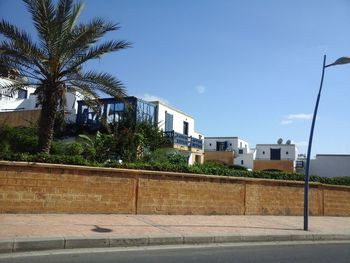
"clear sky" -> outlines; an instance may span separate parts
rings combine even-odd
[[[296,143],[301,153],[306,153],[306,149],[314,106],[320,82],[323,55],[327,53],[327,59],[329,63],[342,56],[350,56],[350,0],[283,0],[135,0],[85,0],[85,8],[80,19],[85,21],[97,16],[120,23],[121,29],[108,35],[109,38],[129,40],[133,43],[133,48],[112,54],[87,65],[114,74],[126,85],[129,95],[147,98],[157,97],[195,117],[195,129],[207,136],[238,136],[249,141],[251,147],[258,143],[275,143],[278,138],[289,139]],[[321,99],[313,146],[313,156],[317,153],[350,153],[350,64],[326,68],[324,87]],[[0,17],[5,19],[33,33],[30,19],[21,0],[0,0]]]

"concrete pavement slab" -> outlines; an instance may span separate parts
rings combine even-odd
[[[13,251],[14,241],[14,239],[2,239],[4,240],[0,240],[0,253],[9,253]]]
[[[65,240],[65,244],[64,248],[68,249],[81,248],[93,248],[108,247],[110,246],[109,242],[109,238],[103,237],[66,237]]]
[[[149,244],[149,237],[147,236],[120,236],[118,237],[110,237],[110,247],[119,247],[138,246],[148,246]]]
[[[52,238],[48,237],[44,238],[37,238],[30,237],[26,238],[16,238],[14,241],[13,251],[15,252],[30,251],[49,250],[54,249],[64,249],[65,247],[64,245],[65,241],[63,237],[58,237]]]
[[[170,245],[183,244],[184,242],[184,237],[180,235],[170,235],[172,234],[165,236],[150,236],[149,239],[149,245]]]

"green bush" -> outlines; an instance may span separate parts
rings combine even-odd
[[[247,171],[248,169],[246,167],[238,165],[230,165],[229,167],[230,169],[239,170]]]
[[[32,154],[36,152],[38,147],[38,137],[35,129],[31,128],[22,128],[18,127],[16,128],[10,127],[6,125],[2,125],[0,128],[0,135],[1,141],[0,146],[4,151],[18,153],[32,153]]]
[[[84,151],[84,147],[81,143],[75,142],[68,144],[66,147],[65,151],[67,155],[71,155],[72,156],[77,155],[81,155]]]
[[[65,144],[59,141],[52,141],[50,152],[50,154],[59,155],[64,155],[65,153]]]

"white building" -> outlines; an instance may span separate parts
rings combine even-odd
[[[237,137],[206,137],[204,142],[205,158],[206,161],[217,161],[222,162],[228,165],[237,165],[245,167],[249,169],[253,169],[253,162],[255,155],[255,150],[249,148],[249,143],[246,141]]]
[[[323,177],[331,177],[346,176],[350,176],[350,155],[346,154],[317,154],[315,159],[311,159],[310,162],[310,175],[315,175]]]
[[[158,123],[158,127],[168,135],[171,139],[173,143],[173,148],[179,150],[184,153],[189,155],[189,164],[198,163],[202,163],[204,158],[203,157],[203,135],[195,131],[195,122],[193,118],[189,115],[171,106],[159,101],[151,101],[152,104],[156,105],[156,120]]]
[[[35,88],[29,87],[24,88],[19,90],[12,94],[9,94],[8,89],[1,88],[3,85],[7,85],[12,84],[13,80],[9,78],[0,77],[0,112],[1,111],[25,110],[31,109],[36,106],[35,105],[35,101],[34,104],[30,98],[34,96],[33,95],[35,91]]]
[[[19,112],[20,111],[26,112],[24,111],[40,110],[40,106],[37,102],[37,95],[35,95],[35,87],[28,87],[21,89],[10,95],[8,94],[8,90],[1,87],[6,84],[13,82],[13,79],[2,77],[0,77],[0,108],[0,112],[11,114],[11,112],[15,111]],[[76,93],[66,92],[66,99],[65,114],[67,123],[75,123],[76,119],[77,109],[77,99]]]
[[[297,152],[295,144],[257,144],[256,147],[256,155],[255,159],[258,160],[288,160],[295,161],[297,157]]]
[[[278,170],[288,172],[293,172],[295,171],[297,156],[297,150],[296,146],[288,141],[284,145],[281,140],[280,143],[274,144],[256,144],[256,154],[254,162],[254,170]]]

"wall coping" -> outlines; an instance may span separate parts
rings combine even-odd
[[[81,170],[84,171],[97,171],[117,173],[119,174],[125,172],[126,172],[135,176],[142,175],[151,175],[162,176],[194,178],[196,179],[203,178],[203,179],[226,180],[238,181],[252,183],[256,182],[275,183],[287,185],[304,185],[303,181],[284,180],[272,179],[257,178],[239,177],[230,176],[210,175],[200,174],[158,171],[143,170],[127,169],[118,168],[102,167],[82,166],[76,165],[54,164],[49,163],[29,162],[4,161],[0,160],[0,166],[34,167],[53,169]],[[346,189],[350,190],[350,186],[338,185],[323,184],[318,182],[310,182],[310,185],[315,186],[321,186],[329,188],[337,188]]]

